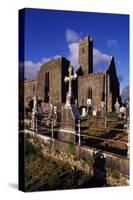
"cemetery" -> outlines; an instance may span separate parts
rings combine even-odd
[[[54,150],[52,145],[45,143],[37,137],[26,134],[26,151],[25,174],[25,191],[42,191],[47,190],[70,189],[77,189],[81,188],[109,186],[127,185],[127,176],[125,176],[117,170],[114,170],[109,167],[104,166],[105,163],[102,161],[103,164],[97,161],[96,155],[95,153],[94,158],[95,162],[92,164],[89,160],[81,159],[76,158],[73,154],[73,146],[69,146],[65,152],[61,152]],[[98,173],[100,169],[100,174]]]
[[[25,191],[40,191],[47,190],[68,189],[89,188],[94,187],[117,186],[129,185],[129,169],[130,147],[130,130],[129,132],[130,118],[129,109],[130,101],[129,96],[123,101],[120,92],[120,83],[116,68],[114,56],[110,56],[106,69],[103,71],[95,71],[93,64],[94,59],[93,50],[93,40],[89,35],[78,41],[78,65],[73,67],[68,59],[62,56],[50,59],[47,62],[41,63],[36,80],[24,80],[20,81],[20,118],[19,122],[20,146],[24,147],[25,152],[24,169],[24,175],[25,179],[23,185],[25,185]],[[23,139],[21,141],[21,135]]]
[[[128,185],[129,167],[129,121],[128,106],[123,108],[119,105],[118,101],[116,101],[115,108],[116,108],[115,112],[106,113],[104,102],[101,102],[101,110],[99,111],[85,107],[79,109],[76,104],[73,103],[72,82],[76,77],[76,76],[72,74],[72,67],[70,66],[68,70],[69,74],[64,80],[66,84],[68,81],[68,90],[66,98],[66,103],[62,106],[61,111],[50,102],[47,106],[47,112],[39,113],[37,96],[34,96],[32,112],[27,112],[24,119],[25,131],[24,129],[26,144],[26,158],[25,165],[26,171],[25,190],[28,191],[52,190],[59,189],[69,189],[91,187],[111,186],[120,185]]]

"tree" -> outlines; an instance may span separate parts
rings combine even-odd
[[[129,102],[129,85],[127,85],[122,91],[121,95],[123,103],[127,103],[128,100]]]

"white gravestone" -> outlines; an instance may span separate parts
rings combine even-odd
[[[86,108],[82,108],[82,117],[86,117]]]
[[[93,116],[96,116],[97,114],[97,110],[93,110]]]
[[[92,99],[87,99],[87,112],[89,115],[92,114]]]
[[[91,99],[87,99],[87,105],[90,106],[92,105],[92,100]]]
[[[53,111],[56,116],[57,113],[57,106],[54,106]]]
[[[33,105],[32,114],[31,125],[32,129],[38,128],[37,127],[37,119],[36,115],[38,111],[37,108],[37,98],[38,97],[34,96],[33,101]]]
[[[123,105],[122,108],[121,106],[119,111],[120,113],[119,117],[124,118],[126,118],[126,114],[127,110]]]

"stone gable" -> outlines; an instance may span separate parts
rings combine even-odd
[[[75,101],[79,107],[86,107],[87,105],[88,93],[88,89],[92,90],[91,91],[92,97],[92,103],[93,109],[98,110],[100,109],[101,101],[105,101],[106,111],[111,112],[114,108],[115,103],[117,98],[119,98],[119,82],[117,76],[115,65],[114,57],[112,57],[106,71],[102,72],[94,73],[93,70],[93,41],[89,36],[79,41],[79,67],[76,72],[78,77],[76,81],[73,81],[72,87],[73,93],[73,97]],[[60,107],[65,103],[66,99],[66,94],[68,90],[68,84],[65,84],[64,80],[65,76],[68,76],[68,68],[70,63],[67,59],[63,57],[58,57],[60,58],[53,59],[48,62],[41,65],[40,70],[36,81],[24,81],[25,89],[25,105],[27,106],[28,102],[32,99],[35,94],[37,95],[39,100],[40,100],[43,108],[45,105],[51,103]]]

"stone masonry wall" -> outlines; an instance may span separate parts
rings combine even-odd
[[[83,106],[87,106],[87,104],[88,88],[91,87],[92,89],[92,100],[93,108],[98,110],[100,109],[100,105],[102,98],[102,94],[104,90],[104,73],[97,73],[93,74],[90,74],[86,76],[82,76],[78,77],[78,105],[79,107]]]
[[[57,105],[61,104],[63,100],[64,98],[65,100],[65,93],[66,91],[65,86],[63,82],[65,75],[65,71],[67,71],[69,63],[65,58],[59,57],[61,58],[54,59],[49,61],[49,62],[42,65],[40,70],[38,74],[38,78],[37,91],[38,98],[42,100],[42,102],[45,102],[44,97],[45,99],[45,73],[48,72],[49,72],[49,91],[48,95],[51,99],[52,104]]]
[[[24,83],[24,104],[27,108],[29,102],[32,100],[36,92],[36,90],[37,80],[25,80]]]
[[[37,135],[33,133],[30,134],[34,137],[36,137],[43,143],[50,144],[54,150],[56,150],[60,152],[73,154],[74,155],[79,159],[87,160],[92,165],[94,161],[93,157],[93,153],[96,149],[91,147],[81,146],[74,144],[72,144],[64,142],[57,140],[53,140],[44,136],[40,135]],[[106,168],[110,168],[119,172],[125,177],[128,177],[129,175],[129,159],[124,157],[122,157],[112,153],[109,153],[104,151],[101,153],[103,153],[105,158],[106,164]]]
[[[114,170],[116,170],[123,174],[124,176],[128,176],[129,174],[129,159],[125,158],[122,157],[114,154],[103,152],[104,155],[106,159],[106,167],[111,168]],[[92,164],[93,162],[93,153],[95,149],[93,148],[86,147],[84,146],[74,145],[73,150],[73,154],[77,157],[82,159],[89,160]],[[55,149],[56,149],[63,152],[67,152],[69,149],[70,144],[68,143],[63,142],[56,140],[55,139],[54,144]]]

